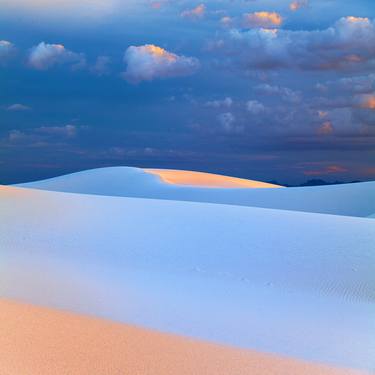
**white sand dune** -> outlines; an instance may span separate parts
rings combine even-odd
[[[195,374],[206,375],[239,375],[243,374],[262,375],[284,374],[293,375],[365,375],[364,372],[345,369],[339,369],[257,352],[232,348],[189,339],[79,315],[4,300],[0,300],[0,374],[5,375],[39,375],[43,374],[54,375],[68,374],[73,375],[189,375]]]
[[[156,175],[148,173],[139,168],[121,167],[110,167],[85,171],[51,179],[20,185],[21,186],[47,190],[90,194],[176,200],[215,203],[270,208],[363,217],[367,217],[375,212],[375,182],[348,184],[327,186],[292,188],[219,188],[179,185],[166,182]],[[192,184],[197,182],[185,171],[188,177],[187,181],[192,180]],[[215,181],[221,178],[216,175]]]
[[[375,221],[370,219],[216,204],[61,193],[13,187],[1,187],[0,195],[0,296],[105,318],[187,336],[329,365],[375,371]],[[81,175],[81,188],[90,187],[89,181],[96,181],[97,186],[91,185],[92,192],[108,186],[108,180],[98,181],[96,171]],[[53,181],[61,187],[77,188],[75,175]],[[116,180],[109,188],[121,188],[123,183]],[[155,187],[156,177],[151,175],[150,186]],[[264,191],[286,191],[290,189],[258,189]],[[130,171],[135,174],[144,175],[135,169]],[[354,191],[361,184],[352,184]],[[115,173],[118,169],[106,170]]]

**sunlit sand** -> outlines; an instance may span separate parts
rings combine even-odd
[[[166,169],[143,169],[147,172],[158,176],[165,182],[169,184],[195,186],[220,188],[279,188],[283,186],[263,182],[227,176],[202,172]]]
[[[85,316],[0,299],[0,374],[5,375],[39,375],[43,374],[54,375],[107,375],[190,375],[194,374],[219,375],[239,375],[243,374],[260,375],[286,374],[291,375],[362,375],[364,372],[335,368],[247,350],[242,350],[144,329]]]

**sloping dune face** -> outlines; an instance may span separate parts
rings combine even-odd
[[[373,319],[375,315],[375,221],[369,219],[215,204],[91,195],[69,194],[21,188],[8,187],[0,189],[0,297],[57,308],[209,341],[337,367],[371,371],[375,368],[375,329]]]
[[[190,375],[194,374],[207,375],[250,374],[255,375],[286,374],[291,375],[363,375],[361,371],[338,369],[281,357],[216,345],[111,322],[5,300],[0,300],[0,374],[5,375],[16,375],[20,374],[37,375],[43,374],[56,375],[101,375],[105,374],[118,375]]]
[[[102,195],[186,201],[270,208],[361,217],[367,217],[375,212],[375,182],[298,188],[203,188],[199,186],[176,185],[164,182],[159,176],[146,172],[140,168],[122,167],[109,167],[79,172],[46,180],[18,185],[23,187],[55,191]]]
[[[144,171],[158,176],[165,182],[169,184],[178,185],[221,188],[281,188],[281,186],[257,181],[238,178],[208,173],[192,171],[164,169],[144,169]]]

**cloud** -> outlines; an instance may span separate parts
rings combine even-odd
[[[361,94],[370,93],[375,91],[375,74],[371,73],[373,74],[365,75],[348,77],[340,78],[341,79],[326,82],[323,84],[319,84],[326,88],[326,90],[329,88],[343,92],[351,93],[356,94]]]
[[[69,124],[62,126],[43,126],[22,131],[15,129],[8,132],[7,138],[5,141],[10,144],[20,144],[31,147],[43,147],[47,145],[56,144],[60,143],[76,137],[79,131],[88,127],[77,126]]]
[[[164,4],[165,6],[166,1],[151,1],[152,2],[150,4],[151,8],[155,9],[159,9],[163,7]]]
[[[263,104],[256,100],[249,100],[246,104],[246,110],[252,114],[257,115],[264,112],[265,111],[265,107]]]
[[[221,100],[215,100],[206,102],[205,106],[216,108],[224,107],[229,108],[232,106],[233,102],[232,98],[228,97],[225,98]]]
[[[375,110],[375,94],[371,94],[367,95],[364,95],[360,97],[360,107],[364,109],[370,109]]]
[[[35,46],[31,50],[28,59],[28,63],[32,68],[40,70],[45,70],[54,66],[64,64],[70,64],[74,70],[83,67],[86,63],[85,58],[83,54],[73,52],[67,49],[61,44],[49,44],[42,42]]]
[[[233,25],[234,19],[231,17],[227,16],[223,16],[220,20],[221,25],[225,27],[229,27]]]
[[[239,133],[243,131],[243,127],[242,126],[238,126],[235,124],[236,120],[236,118],[233,113],[229,112],[224,112],[226,113],[222,113],[217,116],[218,121],[221,127],[221,130],[227,133]]]
[[[220,40],[215,46],[220,49],[236,63],[247,69],[254,68],[262,69],[289,68],[296,68],[304,70],[344,70],[370,68],[375,66],[375,23],[367,18],[349,17],[343,17],[330,27],[322,30],[291,30],[271,28],[235,29],[228,31],[228,38]]]
[[[308,6],[308,0],[295,0],[290,3],[289,7],[291,11],[296,11],[300,9],[301,8]]]
[[[28,140],[29,137],[24,133],[18,130],[10,130],[8,134],[8,141],[12,143],[16,143]]]
[[[343,173],[348,172],[348,169],[339,165],[330,165],[320,169],[307,170],[303,171],[303,173],[308,176],[328,175],[332,174]]]
[[[11,42],[4,40],[0,40],[0,63],[4,62],[11,57],[11,56],[14,52],[15,48],[13,44]]]
[[[111,60],[110,57],[106,56],[98,56],[95,63],[91,68],[90,71],[95,74],[99,76],[101,76],[109,74],[110,70],[109,65],[111,64]]]
[[[124,57],[124,61],[127,65],[126,71],[122,73],[122,77],[126,80],[132,83],[137,83],[143,81],[151,81],[160,78],[166,78],[191,75],[199,68],[199,61],[195,58],[175,54],[157,46],[148,44],[149,45],[137,46],[130,46],[125,52]]]
[[[287,102],[293,103],[297,103],[301,101],[302,97],[301,98],[301,93],[293,90],[289,88],[275,85],[265,84],[261,84],[255,87],[255,89],[259,92],[265,95],[272,95],[280,97],[283,100]]]
[[[271,12],[261,11],[263,12],[248,13],[243,15],[243,23],[244,27],[257,28],[269,28],[278,27],[282,25],[283,20],[280,14],[275,12]]]
[[[35,132],[42,134],[61,137],[72,138],[76,136],[77,132],[77,126],[69,124],[68,124],[64,126],[43,126],[35,129]]]
[[[9,111],[13,111],[15,112],[20,111],[24,111],[31,110],[31,107],[18,103],[10,105],[6,109]]]
[[[333,133],[334,129],[332,124],[331,121],[326,121],[318,128],[317,133],[320,135],[328,135]]]
[[[204,4],[203,3],[201,4],[192,9],[186,10],[181,13],[181,17],[187,18],[194,19],[202,18],[205,14],[206,8]]]

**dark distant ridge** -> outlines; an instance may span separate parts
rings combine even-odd
[[[310,179],[303,183],[294,185],[285,183],[280,183],[274,180],[270,181],[266,181],[269,183],[289,187],[303,187],[314,186],[335,185],[352,183],[356,183],[363,182],[358,180],[350,181],[337,181],[331,182],[320,179]]]

